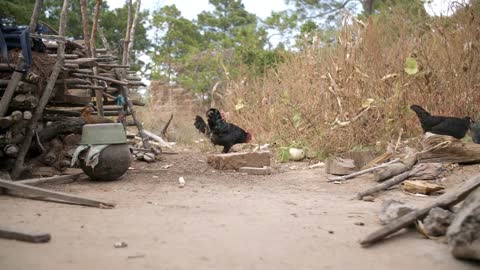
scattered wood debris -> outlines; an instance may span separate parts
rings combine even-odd
[[[426,181],[422,180],[407,180],[402,183],[402,190],[409,193],[430,195],[439,191],[444,190],[444,187],[434,183],[430,183]]]

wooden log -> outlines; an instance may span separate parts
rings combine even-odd
[[[21,147],[13,169],[10,176],[14,179],[18,179],[24,170],[24,159],[30,147],[32,139],[37,130],[38,122],[42,116],[44,108],[45,108],[53,92],[55,84],[64,62],[65,47],[65,43],[59,42],[58,50],[57,51],[58,57],[56,62],[52,69],[52,71],[48,80],[47,85],[43,92],[38,105],[35,109],[33,116],[27,128],[25,139]],[[60,36],[65,36],[66,21],[69,5],[69,0],[64,0],[60,16],[59,31]]]
[[[9,144],[4,147],[4,152],[7,157],[12,157],[14,158],[18,156],[19,149],[17,145],[13,144]]]
[[[33,115],[31,111],[24,111],[23,114],[23,118],[24,120],[28,120],[32,119]]]
[[[59,110],[57,110],[48,108],[50,109],[44,109],[44,113],[48,114],[61,115],[66,116],[70,116],[74,117],[75,116],[80,117],[81,115],[82,114],[78,111]],[[44,119],[48,121],[53,121],[47,119],[52,119],[48,116],[44,116]]]
[[[29,185],[4,180],[0,180],[0,187],[6,188],[6,189],[24,193],[33,196],[47,197],[75,204],[108,209],[114,208],[115,204],[84,198],[77,196],[61,192],[56,192],[41,188],[29,186]]]
[[[38,21],[39,18],[41,13],[44,1],[45,0],[36,0],[35,3],[35,4],[30,20],[29,28],[29,32],[32,34],[35,33],[37,27]]]
[[[11,101],[10,105],[12,108],[21,109],[29,109],[27,110],[33,109],[37,106],[39,101],[37,97],[31,94],[19,94],[14,97]]]
[[[120,85],[126,86],[129,84],[126,82],[122,81],[106,77],[92,75],[86,74],[77,73],[73,73],[70,75],[82,78],[91,78],[99,80],[101,80],[114,83]]]
[[[74,71],[78,73],[93,74],[93,70],[88,68],[80,68]]]
[[[53,107],[51,106],[47,109],[52,110],[57,110],[67,112],[80,112],[85,108],[83,107]],[[123,109],[123,106],[117,105],[105,105],[104,108],[105,111],[118,111]],[[95,102],[94,103],[95,105]]]
[[[20,54],[18,60],[15,70],[19,70],[14,72],[13,73],[6,89],[1,99],[0,100],[0,117],[2,117],[6,115],[10,102],[17,87],[19,83],[23,76],[22,70],[24,70],[25,66],[24,60],[22,56]]]
[[[130,68],[130,65],[126,65],[114,64],[98,63],[98,66],[104,68]]]
[[[423,146],[426,151],[419,153],[418,157],[419,163],[480,163],[480,144],[466,143],[449,136],[433,135],[425,138],[423,142]]]
[[[79,57],[79,55],[75,54],[65,54],[65,59],[78,59]],[[57,54],[48,54],[49,57],[57,58]]]
[[[21,241],[33,243],[45,243],[50,241],[51,237],[51,235],[47,233],[41,233],[35,234],[24,232],[22,232],[15,230],[0,227],[0,238],[7,239],[9,239]]]
[[[16,181],[16,183],[19,183],[29,185],[33,185],[63,181],[70,180],[74,181],[78,179],[80,177],[86,175],[82,172],[78,173],[69,175],[64,175],[48,177],[35,178],[24,180]]]
[[[19,121],[23,118],[23,115],[21,111],[15,111],[11,113],[11,115],[3,117],[0,117],[0,126],[1,128],[5,128],[9,127],[15,123]]]
[[[398,175],[411,169],[415,164],[417,160],[417,155],[415,154],[413,155],[409,155],[404,158],[403,158],[401,162],[395,163],[385,167],[378,169],[373,172],[373,179],[378,182],[379,182],[392,177],[396,175]]]
[[[361,192],[357,194],[356,199],[361,200],[365,197],[387,189],[400,183],[404,181],[410,177],[410,171],[406,171],[393,177],[390,179],[373,187]]]
[[[91,102],[91,97],[89,96],[82,96],[67,94],[63,94],[65,95],[61,95],[54,97],[56,98],[49,103],[58,104],[75,104],[84,106]]]
[[[141,77],[137,76],[127,76],[126,79],[130,81],[141,81],[142,79]]]
[[[73,63],[64,63],[63,67],[66,69],[76,70],[80,68],[80,65]]]
[[[128,85],[131,86],[144,87],[146,86],[143,82],[139,81],[127,81]]]
[[[96,66],[97,65],[96,60],[95,58],[80,58],[72,60],[67,60],[66,59],[65,64],[75,64],[83,68],[91,68]]]
[[[161,136],[156,135],[149,131],[144,129],[143,131],[147,136],[161,144],[164,147],[166,147],[172,150],[173,150],[173,147],[160,137]]]
[[[42,141],[48,141],[61,134],[71,134],[69,133],[81,134],[83,126],[87,123],[85,121],[82,117],[63,117],[60,118],[49,126],[46,127],[39,132],[39,136]]]
[[[75,88],[78,88],[78,85],[91,85],[91,83],[90,81],[78,78],[69,78],[65,79],[60,79],[56,81],[56,84],[59,85],[67,85],[67,86],[71,85],[75,85]]]
[[[114,74],[102,72],[102,73],[97,74],[100,76],[112,78],[115,78],[115,75]]]
[[[442,195],[427,204],[422,208],[411,212],[391,222],[385,226],[369,235],[364,239],[359,242],[364,248],[372,245],[386,237],[412,224],[417,220],[422,218],[427,215],[430,210],[435,207],[446,208],[451,207],[460,202],[474,190],[480,186],[480,175],[475,175],[458,188]]]

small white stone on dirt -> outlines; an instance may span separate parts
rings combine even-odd
[[[114,243],[114,247],[117,248],[124,248],[128,246],[128,245],[127,243],[123,241],[119,241],[119,242]]]
[[[178,182],[179,180],[179,187],[182,188],[184,187],[186,182],[185,181],[183,177],[179,177]]]

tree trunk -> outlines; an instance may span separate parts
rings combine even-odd
[[[123,51],[122,64],[124,65],[128,65],[129,45],[131,37],[130,34],[131,34],[132,20],[132,0],[127,0],[128,12],[127,22],[126,33],[124,42]]]
[[[34,9],[31,18],[29,28],[30,33],[35,33],[35,32],[40,14],[43,7],[44,0],[36,0],[35,3]]]
[[[128,52],[131,52],[133,49],[134,41],[134,37],[136,30],[136,26],[138,22],[140,10],[141,4],[141,0],[137,0],[136,3],[136,9],[133,20],[131,30],[130,36],[131,40],[128,47]]]
[[[90,43],[88,39],[89,37],[89,24],[87,12],[87,0],[80,0],[81,13],[83,29],[83,34],[84,44],[86,48],[87,57],[91,57]]]
[[[102,0],[97,0],[96,3],[95,14],[92,29],[90,41],[90,45],[91,53],[92,57],[96,58],[95,38],[97,30]],[[104,116],[103,105],[103,99],[102,90],[96,89],[95,90],[95,94],[97,106],[97,109],[100,116]],[[98,75],[98,69],[95,65],[93,68],[93,73],[94,75]],[[94,86],[98,86],[98,81],[94,79]]]

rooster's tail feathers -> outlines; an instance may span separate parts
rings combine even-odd
[[[195,119],[194,125],[198,131],[199,130],[202,133],[206,134],[207,130],[207,126],[205,122],[202,117],[201,117],[197,115]]]
[[[425,117],[426,116],[430,116],[430,113],[428,112],[424,109],[418,105],[411,105],[410,108],[416,113],[419,118]]]

